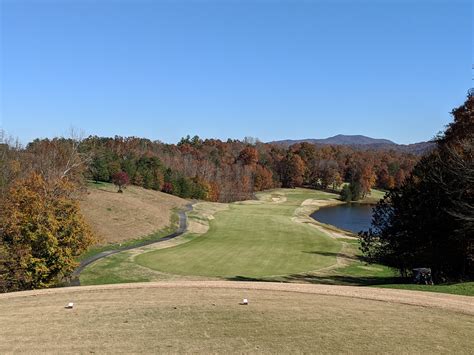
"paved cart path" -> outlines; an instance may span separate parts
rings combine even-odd
[[[173,233],[161,238],[157,240],[147,240],[140,243],[129,246],[120,247],[116,249],[109,250],[101,252],[92,256],[81,261],[80,265],[76,268],[72,275],[70,286],[80,286],[80,273],[89,265],[96,261],[111,255],[116,254],[120,252],[140,248],[147,245],[164,242],[171,239],[175,238],[183,234],[187,231],[187,218],[186,214],[192,210],[194,202],[186,205],[185,209],[178,212],[179,222],[178,230]]]

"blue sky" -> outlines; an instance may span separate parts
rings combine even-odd
[[[430,139],[450,121],[449,111],[464,101],[467,89],[472,85],[471,64],[473,60],[473,11],[471,1],[442,0],[302,1],[231,1],[184,1],[0,0],[1,46],[1,84],[0,123],[4,130],[26,142],[36,137],[49,137],[66,134],[71,127],[83,130],[86,134],[140,136],[174,143],[187,134],[225,139],[253,136],[265,141],[290,138],[320,138],[337,134],[360,134],[407,143]]]

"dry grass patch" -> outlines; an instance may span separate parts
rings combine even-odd
[[[118,243],[146,236],[170,226],[170,220],[174,209],[183,207],[189,202],[181,198],[160,192],[133,186],[127,187],[121,195],[112,184],[101,184],[96,188],[92,183],[87,195],[81,203],[81,210],[90,226],[100,239],[98,244]]]
[[[219,212],[229,209],[229,204],[224,203],[204,202],[200,202],[193,205],[193,210],[187,214],[188,218],[188,226],[187,233],[202,234],[206,233],[209,229],[210,220],[211,221],[215,218],[214,215]]]
[[[175,283],[170,283],[106,286],[56,290],[23,294],[0,299],[0,311],[2,322],[0,329],[0,352],[109,353],[297,353],[443,353],[469,354],[474,346],[474,317],[453,307],[473,308],[467,297],[394,290],[384,290],[314,285],[293,285],[250,283],[208,282]],[[66,302],[75,302],[73,310],[63,309]],[[247,307],[237,304],[245,297],[251,302]],[[444,309],[435,305],[449,305]]]

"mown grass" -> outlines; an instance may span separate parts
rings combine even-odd
[[[163,353],[228,354],[232,353],[299,354],[303,353],[332,354],[471,354],[474,347],[474,316],[432,307],[415,306],[392,302],[383,302],[358,298],[279,291],[201,287],[167,287],[123,289],[119,286],[113,289],[99,290],[74,289],[69,292],[51,292],[31,297],[0,298],[0,312],[2,319],[0,330],[0,353]],[[63,305],[72,299],[75,305],[73,310],[62,309]],[[238,305],[244,297],[249,299],[249,306]]]
[[[160,281],[173,279],[174,275],[160,273],[138,264],[134,261],[134,251],[123,251],[100,260],[88,266],[80,275],[80,281],[81,285],[94,285],[109,284],[128,283],[141,282]],[[175,242],[180,242],[184,243],[198,236],[197,235],[188,233],[172,240]]]
[[[251,203],[241,202],[230,204],[229,208],[216,213],[210,223],[210,230],[202,235],[189,233],[181,236],[179,245],[164,249],[150,251],[133,257],[129,252],[123,252],[103,259],[87,267],[81,275],[81,283],[85,285],[151,281],[180,278],[221,278],[232,280],[299,282],[322,284],[369,286],[448,293],[474,296],[474,283],[466,283],[430,286],[407,284],[405,279],[400,278],[397,271],[383,265],[368,264],[363,258],[359,248],[359,240],[346,238],[333,239],[309,225],[298,223],[292,220],[296,210],[305,199],[325,199],[338,197],[329,193],[303,189],[287,190],[277,189],[259,194],[260,202]],[[196,210],[188,217],[196,221],[210,221]],[[168,230],[148,237],[158,240],[172,231]],[[345,260],[341,265],[336,264],[336,258],[343,256]],[[271,198],[286,198],[285,202],[275,203]],[[96,253],[107,249],[102,248],[90,252]],[[144,239],[128,242],[139,244]],[[213,207],[204,204],[199,209]],[[107,246],[112,249],[117,246]]]
[[[286,201],[281,203],[267,202],[259,204],[233,203],[228,210],[219,212],[210,224],[210,230],[205,234],[187,243],[171,248],[149,252],[136,257],[136,262],[141,265],[159,271],[181,275],[195,275],[217,277],[256,277],[291,274],[323,268],[335,263],[335,256],[341,248],[341,243],[310,226],[292,221],[295,209],[307,198],[322,199],[334,198],[335,194],[299,189],[285,191]]]
[[[387,288],[391,288],[409,290],[446,293],[450,294],[454,294],[470,296],[474,296],[474,282],[464,282],[462,283],[443,284],[437,285],[427,285],[405,284],[393,284],[377,285],[377,287]]]
[[[154,280],[151,270],[139,266],[130,259],[130,253],[126,252],[117,253],[91,265],[81,275],[80,279],[81,285],[89,285],[112,284],[123,283],[142,282],[146,282]]]

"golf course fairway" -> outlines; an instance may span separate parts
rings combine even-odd
[[[266,276],[285,275],[321,269],[336,263],[336,256],[341,248],[341,243],[313,226],[295,221],[294,219],[296,211],[306,199],[331,200],[335,195],[322,192],[299,189],[287,189],[259,194],[259,201],[252,201],[229,204],[228,209],[218,212],[210,222],[210,228],[208,232],[188,242],[175,247],[152,251],[137,256],[135,260],[139,265],[163,272],[180,275],[194,275],[218,277],[242,277],[253,278]]]

